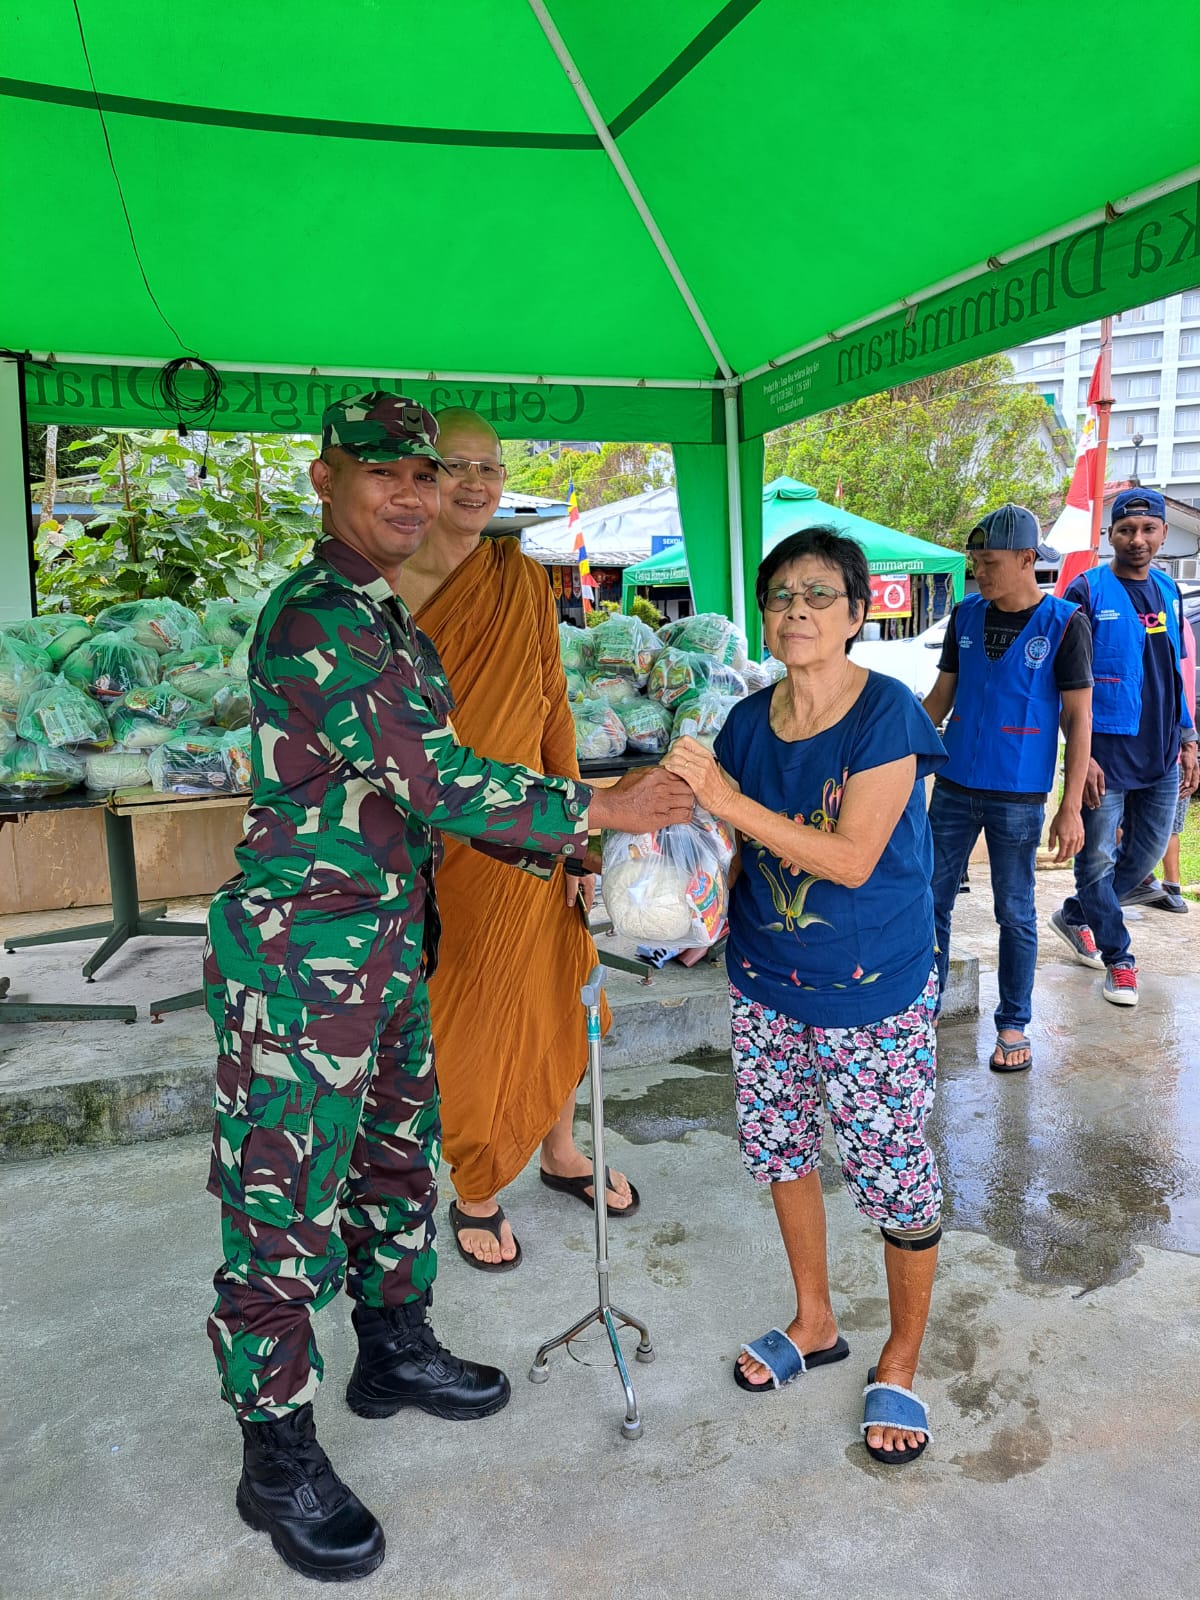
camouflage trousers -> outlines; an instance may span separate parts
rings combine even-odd
[[[218,1298],[208,1325],[225,1398],[243,1420],[261,1421],[285,1414],[313,1398],[323,1370],[309,1315],[333,1299],[347,1271],[350,1296],[370,1306],[398,1305],[426,1293],[435,1278],[436,1169],[440,1153],[439,1099],[433,1061],[425,980],[416,978],[401,1007],[381,1013],[370,1006],[307,1005],[221,980],[206,961],[206,1003],[218,1040],[215,1130],[208,1190],[221,1200],[222,1263],[213,1279]]]

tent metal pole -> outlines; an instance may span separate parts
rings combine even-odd
[[[37,614],[37,603],[28,483],[27,433],[24,397],[24,362],[5,358],[0,361],[0,570],[4,570],[6,582],[0,592],[0,621],[23,620]]]
[[[738,392],[737,387],[731,385],[724,389],[725,440],[730,540],[731,605],[732,620],[744,633],[746,625],[743,531],[740,494]]]
[[[529,0],[530,6],[629,198],[643,223],[726,383],[734,382],[734,370],[723,354],[678,264],[615,141],[543,0]]]

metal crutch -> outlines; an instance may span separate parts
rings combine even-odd
[[[596,966],[579,995],[586,1011],[591,1101],[591,1121],[598,1305],[563,1333],[539,1346],[529,1374],[530,1382],[541,1383],[549,1377],[548,1352],[560,1346],[564,1346],[597,1321],[605,1328],[624,1390],[626,1410],[620,1433],[630,1439],[641,1437],[643,1426],[636,1396],[617,1336],[617,1325],[633,1327],[641,1335],[635,1354],[638,1361],[649,1364],[655,1355],[646,1324],[612,1304],[609,1297],[609,1277],[604,1140],[604,1113],[601,1052],[600,1004],[606,971],[603,965]]]

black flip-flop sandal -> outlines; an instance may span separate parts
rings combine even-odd
[[[1023,1032],[1016,1040],[1005,1041],[998,1032],[988,1065],[993,1072],[1013,1073],[1031,1070],[1033,1063],[1031,1042]],[[1013,1061],[1009,1058],[1022,1052],[1028,1052],[1028,1059],[1021,1061]],[[1002,1056],[1002,1062],[997,1062],[994,1058],[998,1050]]]
[[[449,1207],[449,1219],[459,1254],[467,1264],[480,1271],[496,1273],[512,1270],[519,1266],[524,1256],[521,1247],[514,1234],[516,1253],[512,1259],[495,1262],[482,1261],[464,1247],[459,1237],[460,1231],[465,1229],[485,1231],[492,1234],[499,1244],[501,1240],[501,1227],[506,1218],[503,1210],[500,1206],[493,1215],[483,1218],[470,1217],[461,1211],[453,1200]]]
[[[570,1195],[584,1202],[589,1208],[594,1209],[594,1198],[585,1191],[594,1183],[591,1174],[573,1178],[565,1178],[550,1174],[539,1168],[541,1182],[552,1190]],[[622,1207],[606,1206],[607,1216],[612,1217],[627,1217],[635,1213],[640,1205],[640,1196],[636,1187],[630,1182],[631,1201],[629,1205]],[[613,1188],[611,1170],[605,1167],[605,1190]]]

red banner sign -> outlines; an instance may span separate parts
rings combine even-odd
[[[912,613],[911,590],[911,580],[909,576],[872,576],[870,577],[871,595],[871,618],[876,619],[887,617],[909,617]]]

